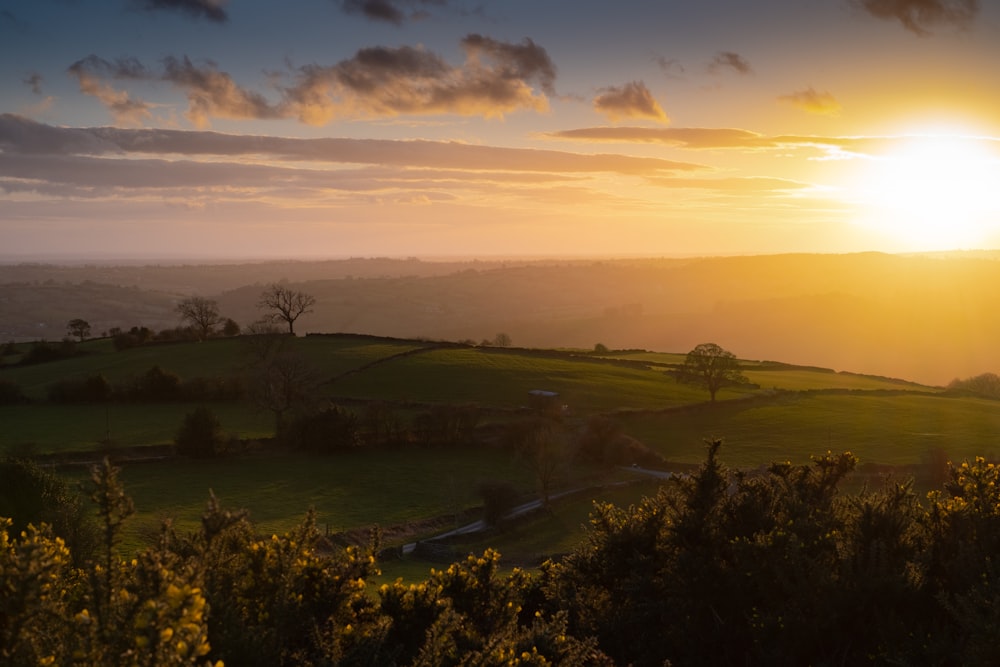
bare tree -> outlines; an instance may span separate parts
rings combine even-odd
[[[257,308],[264,308],[274,311],[264,317],[273,322],[283,321],[288,324],[288,332],[294,336],[294,323],[301,315],[313,312],[312,308],[316,302],[316,298],[308,294],[294,290],[276,283],[269,286],[261,295],[257,304]]]
[[[294,351],[281,349],[275,351],[273,355],[259,366],[251,386],[251,398],[258,407],[272,412],[275,418],[275,430],[277,436],[281,436],[286,414],[295,409],[307,405],[311,400],[319,382],[309,363]]]
[[[682,383],[701,387],[709,391],[711,402],[715,401],[718,390],[724,386],[748,383],[747,378],[742,375],[739,363],[734,354],[713,343],[704,343],[698,345],[686,355],[685,361],[678,371],[677,378]]]
[[[214,327],[224,320],[219,313],[217,301],[200,297],[189,297],[179,302],[175,309],[181,317],[199,332],[199,337],[202,341],[211,334]]]

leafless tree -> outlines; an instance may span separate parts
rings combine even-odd
[[[280,436],[286,415],[295,409],[306,406],[313,398],[319,381],[311,367],[305,359],[291,350],[282,349],[276,351],[271,357],[259,366],[251,386],[251,398],[257,406],[274,414],[276,435]]]
[[[294,290],[276,283],[269,286],[261,295],[257,304],[257,308],[265,308],[273,311],[264,317],[273,322],[281,321],[287,323],[289,333],[294,335],[294,323],[301,315],[313,312],[312,308],[316,302],[316,298],[306,293]]]
[[[209,336],[216,325],[224,321],[219,312],[218,303],[214,300],[201,297],[189,297],[179,302],[175,309],[181,317],[199,332],[199,337],[202,341]]]

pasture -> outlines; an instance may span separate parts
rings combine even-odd
[[[567,429],[579,433],[593,414],[616,418],[625,432],[675,464],[686,466],[703,462],[706,438],[724,438],[722,458],[729,467],[754,467],[774,461],[806,462],[815,454],[851,450],[866,464],[917,465],[942,452],[956,462],[977,455],[995,456],[1000,425],[1000,403],[986,399],[945,396],[941,389],[890,379],[764,362],[744,362],[744,372],[752,385],[723,388],[715,405],[708,402],[707,391],[678,383],[667,371],[683,361],[683,355],[646,352],[612,352],[602,357],[588,353],[466,346],[349,335],[325,335],[282,339],[285,348],[307,362],[318,397],[356,409],[368,400],[390,405],[403,421],[432,405],[475,405],[487,410],[491,427],[524,415],[531,389],[557,392]],[[503,448],[471,444],[466,447],[357,449],[319,457],[257,447],[249,454],[213,459],[124,463],[122,478],[138,509],[129,525],[125,549],[135,549],[153,537],[161,520],[170,517],[180,531],[195,530],[211,489],[226,508],[246,508],[262,532],[283,532],[296,526],[313,507],[321,530],[334,533],[378,525],[388,529],[387,544],[426,535],[434,518],[466,516],[483,502],[477,490],[481,482],[507,482],[526,499],[536,491],[531,467]],[[0,378],[16,384],[32,401],[27,404],[0,406],[0,454],[102,454],[154,445],[167,452],[184,416],[200,404],[194,402],[55,404],[45,401],[51,383],[102,374],[112,383],[124,383],[157,366],[186,380],[194,378],[249,378],[259,342],[246,337],[193,343],[158,344],[116,351],[108,340],[88,341],[79,347],[86,355],[30,366],[6,365],[0,369]],[[533,562],[540,555],[566,551],[579,539],[594,498],[628,504],[655,490],[656,482],[647,481],[565,501],[521,523],[453,544],[457,550],[497,547],[513,562]],[[227,435],[245,441],[266,442],[274,433],[274,416],[245,399],[209,402]],[[561,488],[576,488],[621,479],[622,473],[574,464],[567,466]],[[76,480],[85,476],[82,467],[64,473]],[[388,568],[404,572],[414,567],[402,561]]]

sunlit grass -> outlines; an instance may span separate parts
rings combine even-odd
[[[897,465],[924,462],[931,450],[942,450],[954,460],[1000,452],[1000,403],[983,399],[957,398],[929,395],[860,394],[787,394],[769,402],[707,406],[703,409],[624,416],[623,421],[628,432],[673,461],[695,463],[703,460],[705,438],[724,438],[724,459],[733,466],[753,466],[774,461],[807,462],[811,455],[850,450],[864,462]]]

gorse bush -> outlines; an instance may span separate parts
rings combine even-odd
[[[467,557],[415,584],[397,581],[374,590],[368,585],[377,571],[377,534],[366,549],[334,547],[320,536],[310,513],[298,528],[284,535],[259,536],[243,511],[229,512],[211,495],[199,532],[181,536],[166,522],[156,543],[130,559],[118,555],[117,538],[133,507],[108,463],[94,470],[91,496],[100,516],[101,547],[76,564],[66,543],[46,524],[30,524],[16,536],[9,518],[0,522],[0,664],[9,665],[375,665],[665,665],[879,664],[1000,665],[1000,650],[993,636],[1000,620],[1000,468],[981,459],[951,467],[945,487],[921,501],[906,482],[845,496],[837,489],[857,464],[851,453],[823,455],[808,465],[777,464],[754,474],[727,470],[718,459],[719,443],[711,443],[705,463],[694,475],[671,480],[655,495],[627,508],[595,505],[586,539],[567,558],[547,562],[537,575],[517,569],[501,574],[499,554],[491,550]]]

